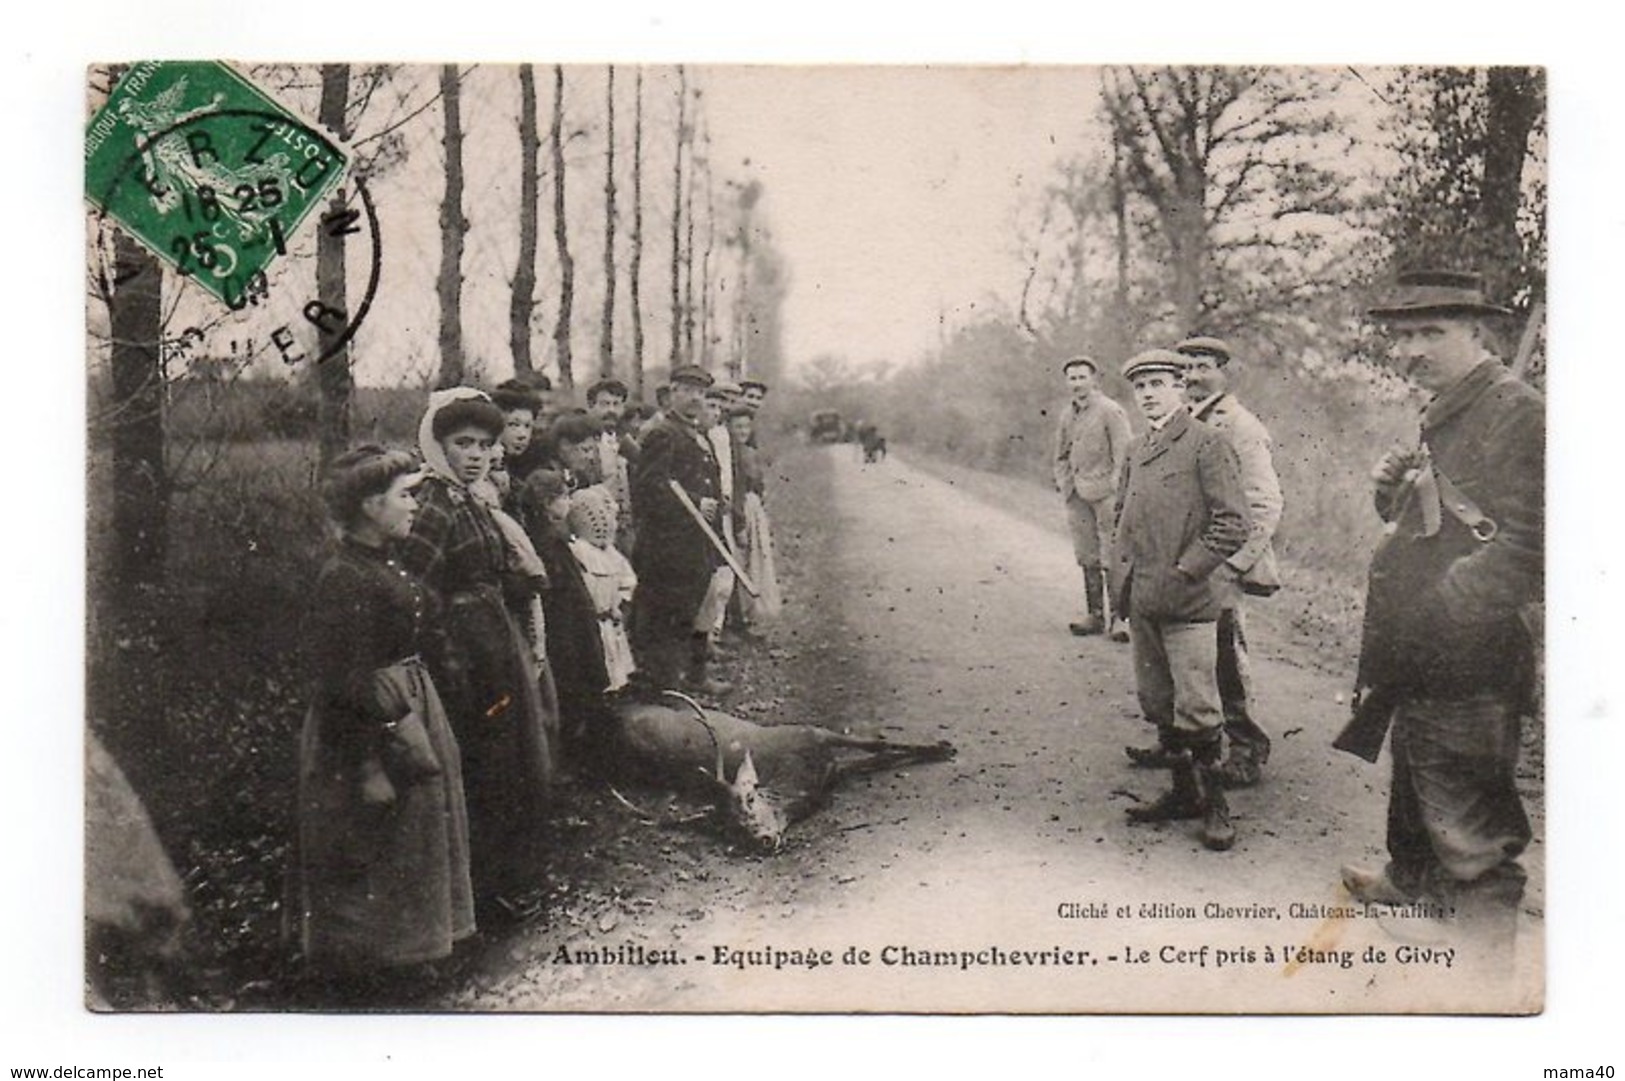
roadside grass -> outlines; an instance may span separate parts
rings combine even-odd
[[[292,833],[296,770],[293,753],[305,705],[307,658],[298,632],[325,548],[325,524],[309,480],[315,449],[296,440],[227,444],[205,483],[176,494],[169,516],[170,543],[164,583],[114,606],[106,578],[106,484],[94,458],[91,467],[86,656],[87,725],[101,737],[149,808],[156,829],[185,885],[193,913],[187,944],[196,982],[187,992],[205,1003],[223,1001],[235,986],[279,972],[282,873]]]
[[[298,734],[308,702],[311,657],[299,632],[330,537],[313,486],[315,446],[302,440],[271,439],[226,443],[206,477],[173,499],[166,582],[115,607],[108,586],[108,481],[105,455],[92,455],[89,474],[86,658],[87,726],[101,737],[140,795],[184,884],[193,917],[185,935],[186,980],[164,1000],[126,973],[105,972],[111,984],[130,991],[120,1008],[256,1009],[298,1005],[295,976],[283,938],[284,880],[294,829]],[[596,782],[565,788],[543,828],[554,838],[549,903],[539,926],[592,926],[633,910],[636,897],[658,897],[661,875],[690,872],[721,843],[713,834],[652,829],[638,822]],[[813,678],[798,665],[801,655],[817,658],[818,587],[804,565],[810,551],[827,539],[828,465],[815,453],[789,446],[770,483],[780,570],[790,609],[779,625],[739,643],[721,671],[739,685],[727,707],[763,723],[822,720],[829,707],[809,688],[795,694],[791,680]],[[500,934],[462,982],[465,1001],[511,962]],[[645,793],[650,807],[671,806],[676,793]]]

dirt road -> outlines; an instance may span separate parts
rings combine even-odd
[[[1265,783],[1230,798],[1240,840],[1227,854],[1204,851],[1191,823],[1130,827],[1123,809],[1158,793],[1167,775],[1130,769],[1121,748],[1149,738],[1135,702],[1128,646],[1069,636],[1065,623],[1078,615],[1078,572],[1062,533],[1009,515],[897,460],[863,467],[850,446],[807,452],[801,483],[828,483],[829,528],[805,549],[815,579],[796,598],[801,614],[776,643],[780,655],[818,664],[819,695],[788,714],[901,738],[953,740],[958,759],[853,781],[827,810],[797,828],[789,851],[767,859],[728,854],[717,844],[668,843],[661,851],[679,865],[650,868],[654,896],[622,895],[607,919],[539,930],[510,946],[510,967],[449,1004],[457,1008],[696,1010],[1284,1010],[1310,1012],[1374,1008],[1515,1008],[1539,990],[1528,978],[1489,983],[1461,976],[1458,957],[1412,949],[1365,915],[1342,919],[1292,906],[1351,906],[1336,880],[1340,862],[1380,863],[1387,772],[1329,749],[1346,711],[1344,679],[1293,661],[1290,644],[1264,639],[1254,657],[1258,713],[1276,740]],[[1533,879],[1525,920],[1526,965],[1537,958],[1543,852],[1538,839],[1526,858]]]

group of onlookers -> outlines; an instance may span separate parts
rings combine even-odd
[[[528,917],[542,905],[545,806],[562,773],[597,769],[616,695],[677,688],[713,697],[730,689],[712,667],[719,632],[772,616],[780,605],[755,424],[767,387],[721,384],[702,367],[675,368],[653,407],[629,406],[627,387],[609,378],[590,387],[584,409],[559,409],[549,385],[511,380],[489,393],[463,386],[431,394],[414,453],[367,445],[335,460],[322,491],[342,538],[314,589],[311,626],[319,687],[301,738],[295,922],[307,961],[350,973],[443,958],[480,924]],[[1386,870],[1343,869],[1345,888],[1372,905],[1432,901],[1508,941],[1525,881],[1517,859],[1531,835],[1514,782],[1519,726],[1534,679],[1525,607],[1540,600],[1543,569],[1543,400],[1496,360],[1487,321],[1508,312],[1486,301],[1475,275],[1435,272],[1400,276],[1393,299],[1370,313],[1389,330],[1399,373],[1430,393],[1419,445],[1386,456],[1375,474],[1377,511],[1390,526],[1371,566],[1355,723],[1367,736],[1344,743],[1371,758],[1391,724],[1393,767]],[[1138,696],[1157,743],[1125,748],[1133,765],[1170,771],[1170,789],[1128,814],[1137,823],[1198,819],[1202,844],[1223,851],[1236,843],[1225,790],[1258,784],[1272,744],[1253,714],[1244,599],[1280,588],[1272,544],[1284,508],[1267,430],[1229,388],[1235,354],[1224,340],[1202,336],[1136,354],[1121,366],[1145,425],[1134,437],[1124,410],[1099,389],[1097,361],[1077,355],[1061,365],[1072,394],[1057,427],[1053,461],[1084,579],[1085,616],[1071,631],[1131,643]]]
[[[1535,678],[1529,608],[1542,600],[1544,401],[1497,359],[1494,320],[1511,312],[1486,301],[1477,275],[1435,270],[1402,274],[1389,300],[1369,312],[1391,337],[1396,371],[1432,396],[1422,417],[1420,443],[1387,454],[1375,471],[1377,512],[1387,525],[1370,570],[1354,720],[1336,745],[1373,761],[1391,725],[1394,776],[1388,815],[1389,866],[1381,871],[1344,867],[1344,887],[1360,902],[1388,905],[1426,902],[1507,954],[1526,877],[1517,860],[1531,833],[1514,781],[1521,718],[1529,713]],[[1208,849],[1228,850],[1237,839],[1224,790],[1258,784],[1272,744],[1253,716],[1244,597],[1272,594],[1282,584],[1271,545],[1284,509],[1267,430],[1229,389],[1232,348],[1217,337],[1197,337],[1134,355],[1121,367],[1146,426],[1135,438],[1123,408],[1099,390],[1094,359],[1074,356],[1061,365],[1072,394],[1055,431],[1054,466],[1084,577],[1086,616],[1071,631],[1132,642],[1138,698],[1157,744],[1124,748],[1134,766],[1170,770],[1172,786],[1158,800],[1127,811],[1134,823],[1200,820],[1200,838]]]
[[[709,668],[715,641],[729,619],[740,628],[777,613],[778,597],[754,421],[768,388],[720,384],[699,366],[673,370],[654,407],[628,406],[628,387],[610,378],[588,388],[585,408],[561,409],[547,380],[509,381],[489,392],[462,386],[432,393],[420,425],[416,453],[364,445],[337,458],[327,472],[322,494],[341,539],[315,585],[309,622],[318,686],[301,738],[299,808],[291,913],[301,954],[314,971],[349,979],[441,959],[478,927],[529,918],[543,907],[546,807],[560,778],[601,768],[617,696],[676,688],[713,695],[729,689]],[[750,587],[743,603],[735,589],[741,574]]]

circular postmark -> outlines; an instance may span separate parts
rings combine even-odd
[[[96,228],[102,237],[114,223],[157,257],[176,277],[199,287],[178,335],[165,330],[165,347],[189,362],[211,361],[246,366],[262,356],[276,356],[285,367],[322,363],[344,351],[372,308],[381,280],[382,252],[378,213],[364,179],[353,170],[347,186],[341,184],[346,161],[331,140],[288,114],[253,108],[211,108],[146,128],[130,150],[86,193],[96,206]],[[366,242],[366,283],[357,305],[323,288],[323,280],[345,282],[351,236]],[[131,271],[108,259],[104,242],[98,284],[104,298],[129,279]],[[296,273],[297,263],[315,261],[316,275]]]

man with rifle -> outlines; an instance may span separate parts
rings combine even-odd
[[[706,531],[720,528],[722,507],[718,461],[706,433],[708,425],[704,395],[715,379],[700,366],[683,365],[671,371],[670,408],[646,430],[631,478],[630,495],[637,528],[631,560],[639,581],[633,598],[632,645],[643,680],[655,690],[682,688],[712,696],[727,692],[729,685],[710,676],[708,638],[695,633],[694,624],[717,566],[723,561]]]
[[[1521,611],[1543,595],[1544,399],[1505,368],[1492,352],[1489,320],[1511,312],[1486,301],[1478,275],[1437,271],[1401,274],[1390,300],[1368,313],[1387,328],[1395,371],[1433,396],[1422,416],[1420,446],[1387,454],[1375,469],[1376,508],[1388,526],[1370,569],[1353,720],[1334,744],[1373,762],[1391,725],[1393,770],[1387,828],[1388,866],[1381,871],[1344,867],[1343,885],[1365,903],[1430,902],[1453,914],[1460,929],[1498,954],[1510,955],[1526,874],[1517,861],[1532,833],[1515,785],[1520,723],[1534,685],[1533,647]]]

